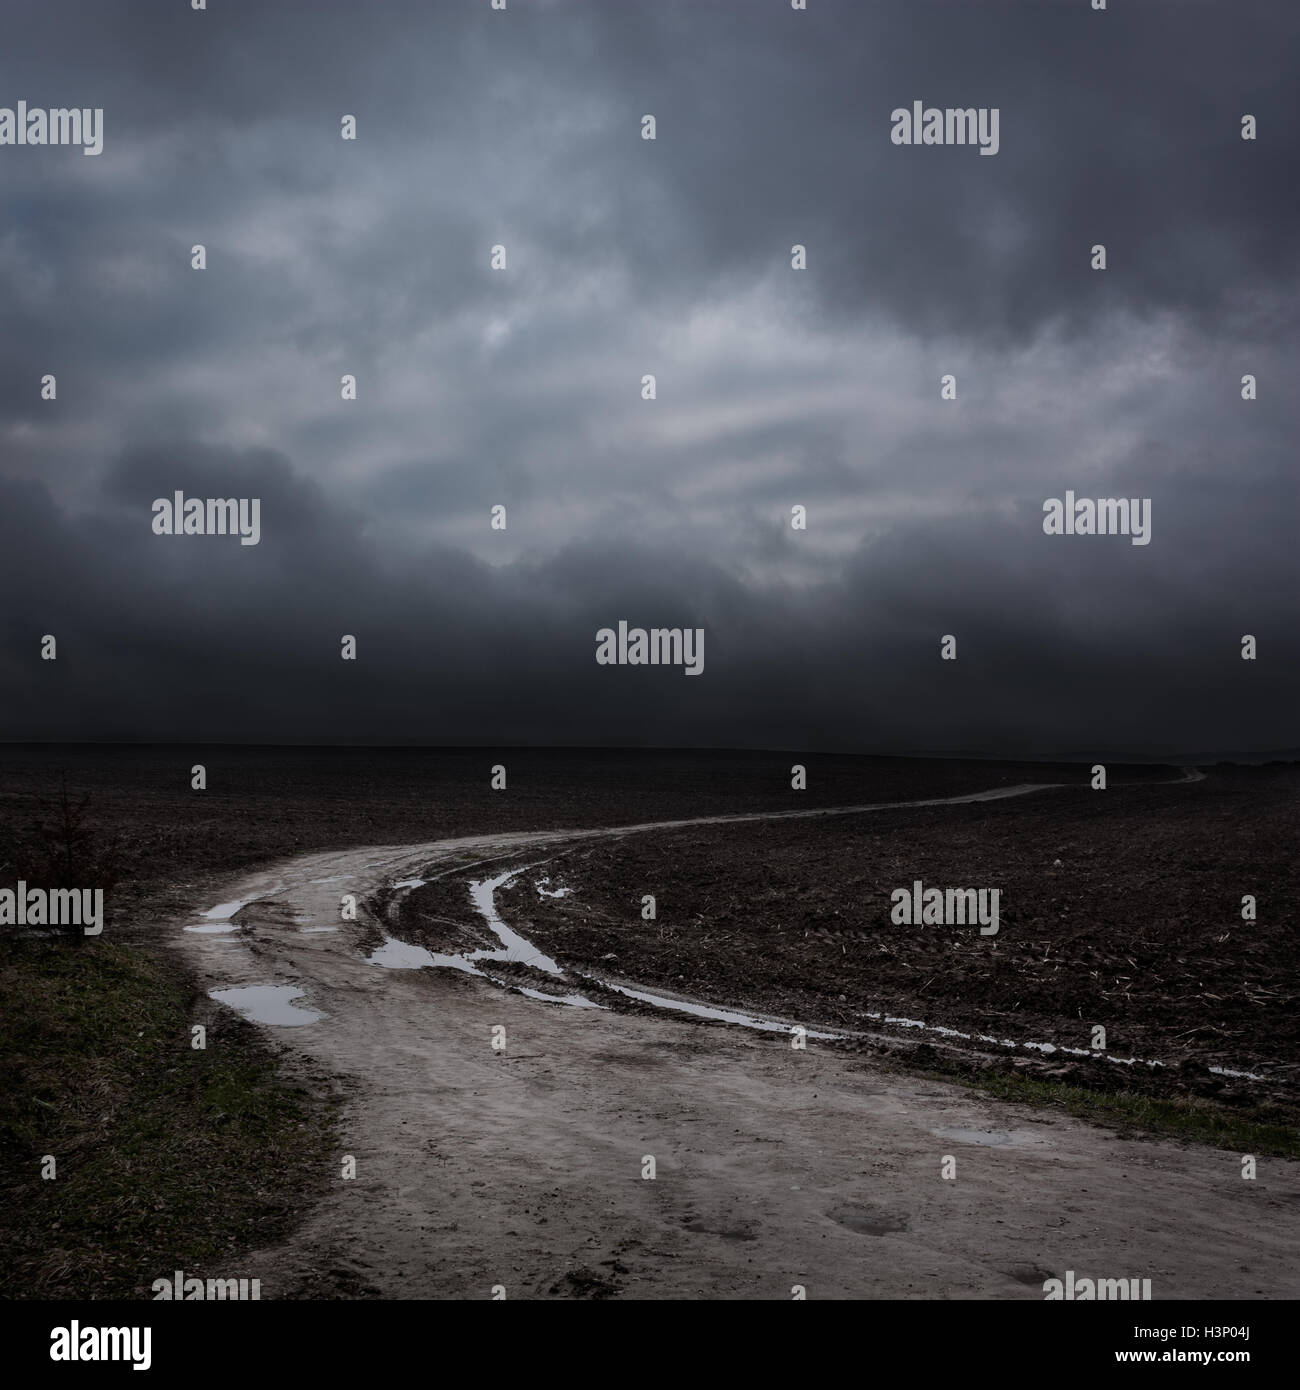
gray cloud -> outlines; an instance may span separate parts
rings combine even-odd
[[[103,105],[105,153],[0,148],[6,190],[0,236],[0,529],[7,600],[0,630],[0,736],[775,743],[1048,751],[1094,744],[1163,750],[1294,745],[1296,371],[1300,145],[1293,95],[1300,11],[1281,2],[1120,5],[1100,16],[1083,4],[707,4],[358,5],[221,2],[201,15],[171,2],[9,6],[0,103]],[[594,631],[616,619],[707,627],[706,677],[595,667]],[[1041,500],[1065,491],[1153,497],[1154,544],[1043,537]],[[152,536],[148,503],[175,491],[263,498],[262,545]],[[891,146],[889,111],[912,102],[1001,108],[1000,153]],[[1262,639],[1254,667],[1235,656],[1242,632]],[[341,633],[357,632],[363,659],[338,661]],[[59,662],[38,661],[41,633],[59,635]],[[958,663],[936,659],[944,632],[959,636]],[[1092,242],[1108,244],[1110,269],[1088,269]],[[337,138],[342,113],[359,117],[356,144]],[[1240,400],[1242,373],[1259,376],[1260,400]],[[506,533],[487,527],[494,502],[510,509]],[[1244,111],[1259,118],[1259,140],[1238,139]],[[38,399],[44,372],[58,375],[58,401]],[[339,400],[342,373],[358,376],[357,402]],[[809,508],[809,531],[790,531],[792,504]],[[939,401],[944,372],[958,376],[958,401]],[[189,269],[192,243],[208,246],[209,269]],[[790,270],[793,243],[808,246],[809,270]],[[638,138],[645,112],[659,121],[654,144]],[[499,241],[510,268],[488,268]]]

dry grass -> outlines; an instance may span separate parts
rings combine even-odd
[[[98,941],[74,943],[49,939],[5,942],[0,948],[0,1156],[4,1172],[0,1232],[8,1256],[0,1272],[0,1294],[6,1297],[148,1298],[150,1282],[178,1268],[197,1274],[237,1274],[239,1253],[280,1239],[329,1179],[334,1094],[324,1078],[295,1083],[284,1076],[275,1051],[250,1027],[195,992],[179,964],[161,953]],[[192,1048],[190,1028],[195,1022],[207,1025],[207,1048]],[[51,1181],[41,1177],[43,1155],[54,1155],[58,1175]]]

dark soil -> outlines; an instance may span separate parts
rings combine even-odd
[[[82,814],[86,831],[71,848],[82,873],[77,886],[106,888],[107,931],[117,940],[139,937],[156,919],[185,911],[216,877],[305,851],[428,840],[501,831],[587,827],[713,814],[959,794],[1001,784],[1087,778],[1085,766],[772,753],[494,749],[306,749],[218,747],[0,745],[0,885],[61,879],[70,836],[59,828],[62,791]],[[1109,771],[1116,780],[1149,778],[1160,770],[1114,766]],[[790,768],[797,761],[807,768],[808,790],[792,792]],[[507,789],[491,790],[491,768],[498,763],[507,768]],[[206,790],[191,790],[191,768],[198,763],[206,769]]]
[[[869,1010],[1001,1037],[1090,1049],[1094,1025],[1104,1026],[1108,1053],[1184,1064],[1186,1075],[1160,1073],[1158,1089],[1185,1088],[1231,1100],[1249,1087],[1205,1072],[1208,1065],[1258,1072],[1288,1091],[1300,1081],[1300,962],[1296,934],[1300,870],[1295,853],[1300,768],[1212,769],[1205,782],[1048,791],[1006,802],[651,832],[587,842],[552,855],[497,894],[502,915],[541,950],[582,969],[724,1005],[746,1007],[808,1022],[873,1030]],[[919,879],[927,886],[1000,888],[1000,931],[986,938],[976,926],[903,926],[890,921],[890,892]],[[456,948],[450,924],[474,919],[463,877],[449,874],[409,898],[402,931],[411,938]],[[1050,1075],[1140,1071],[1056,1056]],[[575,890],[565,897],[541,897],[536,887],[543,879]],[[1257,921],[1242,921],[1242,895],[1257,898]],[[656,920],[641,920],[645,894],[656,897]]]

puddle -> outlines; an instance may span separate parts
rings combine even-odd
[[[696,1016],[735,1024],[763,1031],[789,1033],[793,1025],[729,1010],[656,995],[607,982],[602,982],[611,990],[656,1007],[683,1012]],[[806,1037],[824,1040],[840,1040],[842,1035],[827,1033],[806,1029]]]
[[[495,911],[494,892],[523,870],[513,869],[491,879],[470,883],[470,894],[476,908],[502,944],[500,949],[481,949],[461,954],[442,954],[390,937],[367,958],[370,963],[392,968],[418,968],[427,967],[450,968],[481,976],[483,972],[474,965],[475,961],[492,961],[525,963],[562,978],[563,972],[556,962],[534,948],[527,940],[507,926]],[[422,884],[425,880],[411,879],[392,885],[396,887]],[[555,996],[541,995],[545,999],[554,1000]]]
[[[185,927],[184,931],[197,934],[224,934],[228,936],[233,931],[238,930],[237,925],[227,922],[219,924],[204,924]]]
[[[470,882],[470,897],[484,920],[503,945],[501,950],[482,949],[460,955],[439,954],[389,936],[367,959],[370,963],[392,968],[446,967],[485,977],[474,961],[496,961],[528,964],[563,979],[562,967],[505,924],[495,909],[494,892],[525,871],[526,866],[505,871],[492,879]],[[609,983],[610,989],[652,1006],[768,1032],[789,1033],[791,1024],[733,1011],[660,996]],[[525,996],[549,1003],[561,1003],[576,1007],[605,1009],[580,995],[553,996],[529,987],[514,985]],[[841,1035],[808,1030],[805,1036],[822,1040],[838,1040]],[[554,897],[570,890],[557,890]]]
[[[599,1005],[577,994],[571,994],[564,996],[551,995],[530,987],[515,986],[520,992],[528,997],[545,1002],[563,1004],[574,1007],[606,1010],[607,1006]]]
[[[301,934],[337,933],[340,929],[336,927],[309,927],[300,929]]]
[[[426,879],[415,877],[394,882],[391,886],[394,890],[401,889],[414,889],[423,886],[427,881]]]
[[[516,869],[504,872],[496,878],[470,883],[471,898],[484,919],[503,945],[503,950],[481,950],[469,953],[463,958],[469,961],[480,960],[526,963],[553,975],[562,976],[563,972],[556,962],[537,950],[525,939],[505,924],[495,910],[494,895],[497,888],[503,886],[523,871]]]
[[[457,969],[482,977],[484,973],[473,964],[479,960],[524,963],[563,979],[564,972],[554,960],[535,949],[529,941],[504,923],[495,907],[494,892],[524,872],[524,868],[512,868],[491,879],[470,882],[471,900],[502,945],[500,950],[482,949],[460,955],[443,955],[390,937],[366,959],[371,963],[393,968],[420,968],[425,966]],[[728,1010],[668,998],[611,984],[610,989],[653,1006],[764,1031],[788,1033],[792,1025]],[[520,993],[543,1002],[566,1004],[573,1007],[606,1008],[578,995],[552,996],[532,988],[515,985]],[[839,1040],[840,1035],[807,1030],[806,1036],[823,1040]],[[549,895],[558,897],[571,890],[560,889]]]
[[[382,945],[366,957],[369,963],[392,969],[417,969],[425,967],[435,967],[457,969],[475,975],[482,975],[465,957],[431,952],[420,946],[404,942],[392,937],[386,937]]]
[[[290,1001],[303,996],[304,991],[291,986],[259,985],[210,991],[208,996],[233,1008],[251,1021],[273,1025],[298,1026],[316,1022],[326,1016],[317,1011],[296,1006]]]
[[[942,1036],[967,1041],[975,1041],[1012,1049],[1020,1048],[1036,1051],[1044,1055],[1061,1054],[1080,1058],[1099,1057],[1117,1065],[1134,1066],[1143,1065],[1149,1068],[1164,1068],[1170,1064],[1159,1060],[1141,1059],[1133,1056],[1125,1057],[1078,1048],[1033,1041],[1020,1041],[983,1034],[971,1033],[914,1019],[884,1015],[878,1012],[855,1011],[857,1017],[910,1028],[916,1028]],[[1248,1072],[1207,1065],[1208,1072],[1220,1075],[1261,1081],[1267,1078]]]
[[[221,904],[209,910],[198,914],[204,919],[228,919],[232,917],[244,906],[253,900],[249,900],[237,900],[232,902]]]
[[[537,885],[537,891],[540,897],[547,898],[560,898],[571,894],[574,890],[570,887],[562,887],[553,890],[546,887],[550,882],[550,877],[540,879]]]

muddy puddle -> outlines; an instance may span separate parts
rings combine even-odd
[[[295,1005],[292,1001],[303,996],[304,991],[291,986],[257,985],[209,991],[210,997],[234,1009],[252,1022],[278,1026],[302,1026],[320,1021],[325,1015],[317,1011]]]

